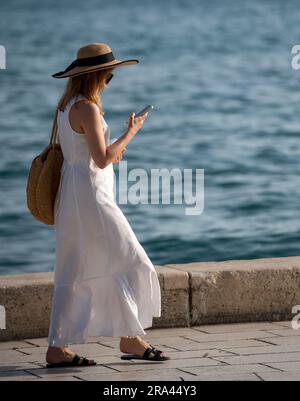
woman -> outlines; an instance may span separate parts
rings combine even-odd
[[[56,261],[54,275],[54,288],[48,341],[49,345],[46,356],[47,367],[70,366],[85,366],[96,365],[95,361],[78,355],[69,348],[69,344],[87,342],[89,336],[120,336],[120,350],[123,354],[122,359],[144,359],[160,361],[171,359],[138,336],[146,334],[144,328],[151,327],[153,316],[161,317],[161,296],[158,278],[154,267],[132,230],[126,218],[114,200],[114,172],[112,164],[120,161],[127,145],[141,128],[148,114],[135,119],[133,111],[130,115],[125,133],[112,144],[110,142],[110,130],[105,121],[100,95],[112,77],[112,70],[122,66],[136,64],[139,60],[126,60],[122,61],[115,59],[110,47],[104,43],[93,43],[79,49],[76,60],[63,71],[52,76],[56,78],[69,78],[63,95],[58,103],[58,136],[64,157],[60,183],[55,202]]]

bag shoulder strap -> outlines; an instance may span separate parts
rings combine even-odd
[[[56,108],[56,109],[53,121],[52,130],[51,135],[50,142],[49,144],[53,146],[53,150],[55,148],[55,144],[57,139],[57,134],[58,124],[57,119],[58,121],[58,108]],[[58,141],[57,143],[59,143]]]

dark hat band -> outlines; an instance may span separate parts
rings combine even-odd
[[[72,62],[64,71],[61,71],[51,76],[55,77],[59,76],[77,67],[90,66],[102,64],[115,60],[115,58],[112,52],[101,55],[84,58],[77,59]]]

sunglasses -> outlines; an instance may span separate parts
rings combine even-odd
[[[108,77],[106,79],[106,84],[108,84],[114,75],[111,73],[110,73]]]

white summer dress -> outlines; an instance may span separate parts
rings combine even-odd
[[[56,244],[56,256],[54,274],[54,288],[48,341],[49,345],[59,347],[74,343],[86,343],[89,336],[129,336],[146,335],[144,329],[152,326],[152,318],[161,316],[161,292],[158,278],[155,268],[138,240],[125,216],[115,201],[114,190],[114,171],[112,162],[102,170],[97,166],[91,156],[84,134],[77,133],[71,127],[69,121],[69,111],[74,102],[86,98],[81,95],[71,98],[64,112],[58,111],[58,136],[64,157],[59,188],[56,196],[54,209],[55,217],[54,225]],[[107,146],[110,142],[110,130],[102,115],[105,131],[105,139]]]

